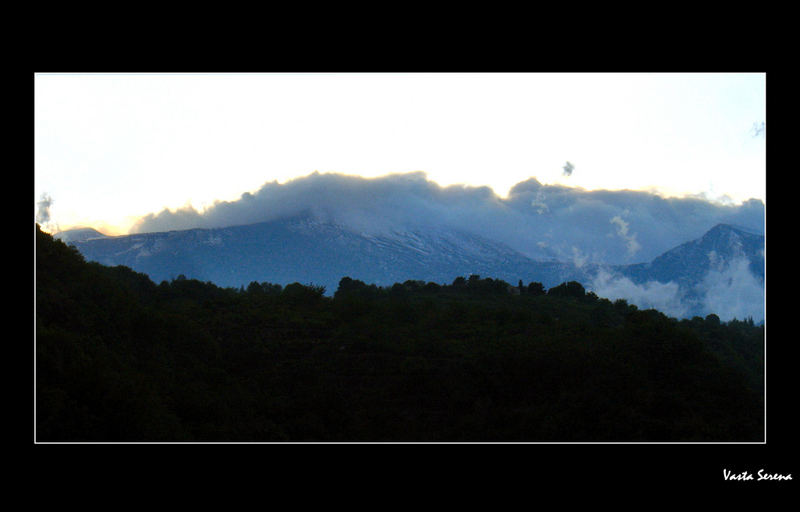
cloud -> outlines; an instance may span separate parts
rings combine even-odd
[[[37,203],[37,207],[36,222],[43,224],[49,223],[50,219],[50,208],[53,202],[51,197],[47,193],[43,193],[40,199]]]
[[[751,316],[756,322],[764,319],[764,284],[750,271],[750,262],[745,258],[741,257],[725,264],[717,264],[707,274],[696,290],[701,295],[704,311],[716,313],[724,322],[735,318],[742,320]]]
[[[133,232],[161,231],[165,229],[212,228],[255,223],[308,213],[323,221],[345,225],[356,231],[379,232],[398,228],[402,229],[434,223],[457,226],[473,224],[479,230],[487,229],[500,217],[513,216],[513,212],[503,212],[506,208],[489,187],[442,186],[430,181],[422,172],[390,175],[371,179],[356,176],[316,173],[281,184],[274,182],[268,183],[254,193],[245,193],[236,201],[218,201],[201,213],[188,206],[175,211],[166,210],[142,218],[133,228]]]
[[[641,245],[636,240],[636,235],[634,234],[628,235],[629,228],[629,224],[622,219],[619,215],[618,215],[611,218],[610,223],[617,225],[617,233],[622,239],[626,241],[626,245],[629,254],[633,255],[641,249]]]
[[[443,187],[432,181],[422,172],[395,174],[374,178],[316,172],[284,183],[268,182],[255,192],[244,194],[236,201],[218,201],[201,212],[189,206],[174,210],[166,210],[143,217],[132,229],[132,233],[198,228],[214,228],[263,222],[308,213],[321,220],[346,226],[354,231],[370,233],[432,227],[464,230],[503,243],[534,259],[558,259],[569,262],[578,254],[589,263],[619,264],[645,262],[682,243],[698,238],[717,223],[731,223],[764,232],[764,203],[754,199],[739,205],[721,204],[698,198],[664,198],[649,192],[627,191],[591,191],[558,185],[543,185],[533,177],[512,187],[507,198],[501,198],[488,187],[457,185]]]
[[[530,206],[534,208],[537,213],[541,215],[548,212],[549,208],[546,201],[543,193],[540,190],[535,197],[530,201]]]
[[[571,260],[574,266],[580,269],[584,267],[588,260],[588,256],[581,253],[580,249],[573,246],[573,256]]]
[[[539,241],[547,242],[555,257],[568,261],[572,255],[572,247],[579,247],[584,253],[592,254],[594,263],[628,263],[647,262],[678,245],[700,237],[716,224],[725,223],[741,225],[762,233],[764,225],[764,203],[754,199],[739,205],[716,203],[702,198],[665,198],[650,192],[628,191],[591,191],[555,185],[543,185],[533,178],[514,186],[504,202],[513,210],[522,214],[527,221],[527,235],[512,246],[523,252],[532,251],[530,246]],[[625,243],[617,243],[621,236]]]
[[[35,220],[40,226],[43,229],[50,232],[55,232],[59,231],[59,225],[52,220],[51,211],[50,211],[53,203],[53,199],[47,193],[43,193],[37,203],[37,211]]]
[[[593,291],[599,296],[611,300],[624,299],[642,309],[654,308],[669,316],[679,318],[687,316],[690,311],[690,304],[685,301],[683,292],[677,283],[673,282],[664,283],[653,281],[638,285],[626,277],[615,275],[602,269],[595,275],[593,279],[587,286],[589,290]]]
[[[596,273],[586,287],[601,297],[611,300],[624,299],[642,309],[654,308],[674,318],[688,318],[694,316],[706,316],[714,312],[723,321],[751,318],[757,322],[764,320],[765,316],[763,283],[750,271],[750,262],[745,258],[738,258],[709,270],[700,283],[692,289],[683,288],[675,281],[666,282],[652,281],[637,285],[630,279],[602,269]]]

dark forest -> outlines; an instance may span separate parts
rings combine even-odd
[[[382,288],[345,275],[331,298],[315,284],[250,283],[237,289],[180,277],[158,284],[124,266],[110,267],[86,261],[78,251],[36,228],[36,437],[38,441],[320,441],[628,442],[758,442],[764,440],[764,327],[746,319],[723,322],[715,315],[680,320],[618,300],[613,302],[586,291],[580,283],[568,282],[547,290],[539,283],[511,283],[475,275],[460,277],[448,284],[409,281]]]

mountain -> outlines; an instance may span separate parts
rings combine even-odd
[[[698,239],[684,243],[646,263],[613,266],[597,264],[576,265],[570,262],[536,261],[498,242],[459,230],[446,228],[399,228],[379,233],[363,233],[335,223],[320,221],[309,214],[274,221],[213,229],[197,229],[107,237],[87,236],[70,241],[87,259],[111,266],[122,265],[147,274],[156,282],[174,279],[180,275],[229,287],[245,286],[254,281],[285,285],[294,282],[326,286],[327,294],[333,294],[343,276],[382,286],[412,280],[450,283],[457,277],[473,274],[501,279],[511,284],[541,282],[547,289],[572,279],[591,286],[602,272],[626,279],[627,288],[615,288],[621,295],[643,307],[658,307],[662,302],[649,300],[647,294],[675,293],[682,306],[674,311],[675,316],[705,315],[723,307],[718,305],[723,300],[731,316],[763,316],[764,236],[729,224],[719,224]],[[663,283],[667,288],[653,287],[654,283]]]
[[[674,295],[671,300],[674,308],[683,312],[674,316],[706,316],[712,312],[725,319],[750,317],[759,322],[764,320],[765,260],[765,236],[735,225],[718,224],[698,239],[690,241],[664,253],[648,263],[614,267],[611,271],[638,287],[635,291],[641,298],[649,290],[658,290],[662,293],[661,304],[665,304],[663,295],[670,291]]]
[[[749,271],[763,283],[765,275],[764,259],[765,237],[740,227],[727,224],[718,224],[700,238],[683,244],[659,256],[649,263],[629,265],[619,268],[621,272],[637,283],[652,281],[666,282],[673,281],[689,287],[700,281],[712,270],[721,270],[736,259],[747,259]]]
[[[59,232],[54,235],[54,238],[63,241],[64,243],[79,242],[96,239],[106,238],[107,236],[92,228],[76,228]]]
[[[466,232],[449,229],[400,229],[378,234],[359,233],[340,225],[319,221],[307,214],[286,219],[248,225],[213,229],[196,229],[79,240],[71,242],[87,259],[108,265],[124,265],[149,275],[156,282],[173,279],[180,275],[225,286],[240,287],[253,281],[285,284],[296,282],[324,285],[330,294],[335,291],[341,278],[347,276],[378,285],[389,285],[411,279],[447,283],[459,276],[475,274],[502,279],[515,284],[519,279],[542,282],[550,287],[575,277],[573,265],[556,262],[536,262],[502,244]]]

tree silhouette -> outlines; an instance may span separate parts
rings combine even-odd
[[[542,283],[538,282],[529,282],[527,289],[527,294],[534,296],[540,296],[546,294],[545,288]]]
[[[581,298],[585,296],[585,289],[581,284],[575,281],[570,281],[561,284],[548,290],[547,294],[551,296]]]

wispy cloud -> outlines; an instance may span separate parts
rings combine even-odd
[[[634,255],[641,249],[641,245],[637,242],[635,234],[629,234],[629,224],[622,219],[618,214],[610,219],[610,223],[617,225],[617,234],[625,241],[630,255]]]

